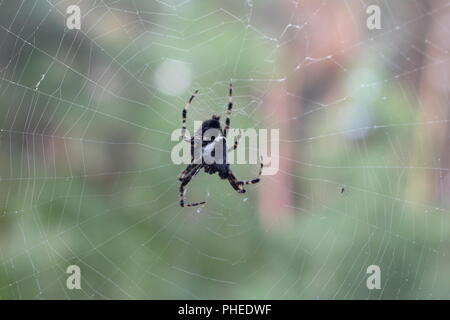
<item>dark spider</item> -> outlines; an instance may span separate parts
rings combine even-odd
[[[221,179],[227,179],[232,187],[239,193],[245,193],[244,185],[259,183],[263,165],[261,162],[259,174],[257,178],[250,180],[241,181],[236,178],[230,168],[230,165],[227,160],[227,153],[236,149],[238,145],[239,136],[235,139],[234,144],[231,148],[227,150],[226,138],[230,127],[230,118],[233,104],[232,99],[232,86],[230,83],[229,92],[229,98],[224,129],[222,130],[219,116],[214,115],[209,119],[202,122],[202,126],[194,136],[189,138],[185,136],[187,113],[187,109],[198,92],[198,90],[192,95],[182,111],[182,130],[181,135],[185,141],[191,143],[191,162],[186,169],[181,172],[178,178],[181,183],[179,191],[180,193],[180,207],[190,207],[204,204],[207,202],[185,203],[185,187],[196,174],[203,168],[206,173],[213,174],[217,173]],[[221,155],[215,155],[215,146],[218,144],[222,151]],[[204,161],[208,155],[212,161]],[[198,162],[193,160],[198,158]]]

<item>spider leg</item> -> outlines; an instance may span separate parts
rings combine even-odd
[[[249,180],[240,181],[236,182],[239,184],[237,185],[243,186],[241,185],[255,184],[259,182],[260,182],[260,178],[262,171],[263,167],[263,163],[261,162],[259,173],[257,178]]]
[[[178,177],[178,180],[181,181],[189,174],[190,174],[190,171],[192,171],[196,165],[197,164],[189,164],[186,168],[186,169],[181,172]]]
[[[237,149],[239,142],[239,141],[241,137],[241,132],[239,129],[239,133],[237,137],[236,135],[234,142],[234,145],[228,149],[228,152],[230,152]]]
[[[185,133],[186,131],[187,110],[187,109],[192,102],[195,96],[198,92],[198,90],[196,90],[192,96],[190,98],[187,103],[184,107],[182,111],[182,128],[181,135],[183,139],[187,142],[190,142],[191,140],[190,138],[186,137]]]
[[[231,173],[231,169],[228,176],[228,180],[230,184],[233,188],[233,189],[239,193],[245,193],[246,191],[239,183],[239,182],[232,172]]]
[[[224,136],[227,137],[228,131],[230,127],[230,118],[233,105],[232,98],[232,85],[230,82],[229,91],[228,105],[227,109],[225,125],[224,132]]]
[[[180,193],[180,206],[183,207],[190,207],[202,205],[206,203],[205,201],[193,203],[185,203],[185,191],[184,187],[191,181],[192,177],[196,175],[198,173],[202,166],[201,164],[197,164],[193,165],[189,165],[187,169],[182,172],[188,171],[186,170],[190,167],[192,168],[185,175],[183,179],[181,179],[181,183],[179,191]]]

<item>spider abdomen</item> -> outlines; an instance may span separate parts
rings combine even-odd
[[[206,173],[213,174],[218,173],[219,177],[222,179],[227,179],[229,175],[229,164],[214,164],[210,165],[206,165],[204,166],[204,170]]]

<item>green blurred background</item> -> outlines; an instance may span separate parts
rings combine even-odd
[[[450,3],[446,1],[316,1],[220,0],[106,1],[5,1],[0,2],[0,299],[198,299],[437,299],[450,297],[449,206],[450,179],[449,98]],[[188,129],[194,121],[225,113],[228,82],[235,86],[232,128],[280,129],[280,170],[275,176],[264,176],[260,184],[248,187],[245,195],[236,194],[226,181],[201,173],[188,185],[187,201],[208,201],[205,207],[179,208],[177,175],[185,166],[172,164],[170,153],[176,142],[170,140],[172,131],[181,126],[181,110],[194,89],[201,89],[188,113]],[[67,6],[75,4],[81,8],[81,31],[66,28]],[[81,290],[66,289],[67,266],[75,264],[81,268]],[[366,267],[377,264],[381,270],[381,290],[368,290]],[[367,7],[373,3],[381,8],[381,30],[367,28]],[[234,173],[244,180],[257,174],[256,165],[233,165]]]

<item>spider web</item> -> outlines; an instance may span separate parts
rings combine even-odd
[[[439,19],[449,13],[449,1],[356,1],[240,1],[21,1],[0,1],[0,210],[0,297],[16,299],[257,298],[324,298],[355,299],[448,298],[449,184],[448,139],[449,43],[431,34],[431,26],[447,40],[450,26]],[[181,126],[181,110],[194,89],[201,90],[188,112],[188,125],[216,114],[225,115],[228,82],[234,83],[233,128],[280,128],[280,170],[277,176],[264,176],[260,184],[249,187],[242,197],[225,182],[201,173],[187,187],[187,201],[207,201],[207,206],[189,209],[178,207],[178,173],[185,168],[171,163],[171,132]],[[366,29],[366,7],[375,3],[382,8],[382,30]],[[66,7],[75,4],[81,8],[81,31],[66,28]],[[68,265],[78,265],[81,270],[81,290],[69,290],[66,286]],[[366,269],[373,264],[381,268],[381,290],[368,290]],[[233,165],[237,177],[252,178],[259,169],[254,165]],[[443,98],[429,99],[422,81],[429,75]]]

